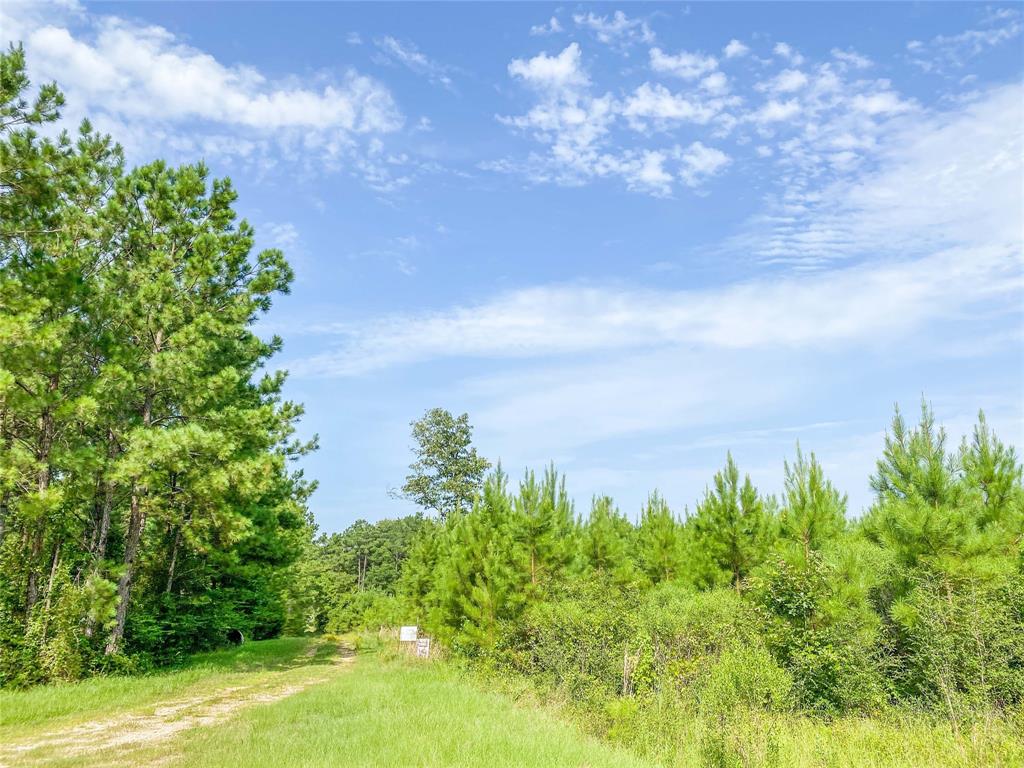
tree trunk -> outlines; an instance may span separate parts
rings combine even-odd
[[[171,558],[168,570],[168,577],[165,590],[165,594],[170,594],[172,588],[178,549],[180,545],[181,535],[181,528],[176,528],[175,536],[173,542]]]
[[[44,613],[42,633],[42,642],[45,643],[47,636],[49,617],[53,587],[55,576],[59,564],[60,556],[61,542],[59,539],[53,552],[44,608]]]
[[[113,431],[108,431],[108,466],[103,470],[101,482],[102,494],[98,519],[96,536],[91,551],[97,569],[104,556],[105,558],[110,527],[114,493],[114,484],[110,480],[108,476],[110,469],[109,463],[117,457],[118,450]]]
[[[6,534],[6,522],[8,517],[10,496],[9,491],[5,490],[0,495],[0,546],[3,542]],[[2,436],[3,445],[5,453],[9,451],[13,440],[13,436],[7,426],[7,417],[8,411],[5,400],[4,405],[0,412],[0,436]]]
[[[105,649],[105,655],[117,654],[124,633],[131,583],[135,573],[135,563],[141,540],[145,519],[141,506],[142,487],[135,482],[132,489],[128,530],[127,529],[124,558],[124,570],[118,582],[117,590],[118,602],[115,619],[115,623]]]
[[[135,574],[135,566],[145,522],[145,516],[141,502],[146,489],[140,482],[140,478],[135,478],[132,483],[130,502],[129,522],[125,537],[124,568],[117,587],[118,602],[114,625],[105,648],[105,655],[112,655],[118,652],[124,633],[132,580]],[[141,414],[143,427],[147,428],[151,426],[154,393],[151,389],[146,392]],[[157,331],[154,341],[154,355],[159,353],[162,345],[162,331]]]
[[[37,456],[40,466],[37,478],[37,490],[41,497],[49,488],[51,477],[50,455],[53,441],[54,423],[52,409],[49,402],[44,408],[40,416],[40,429]],[[44,540],[46,519],[44,518],[37,522],[31,540],[29,573],[26,600],[26,618],[38,600],[38,582],[40,574],[38,567],[38,559],[41,554]],[[55,392],[59,384],[59,375],[54,374],[49,377],[47,388],[49,393]]]

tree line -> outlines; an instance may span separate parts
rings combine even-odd
[[[64,98],[50,83],[31,95],[22,48],[14,47],[0,55],[0,648],[0,681],[19,684],[73,678],[98,669],[131,669],[221,643],[232,627],[250,636],[274,636],[284,624],[283,574],[308,539],[311,522],[304,502],[313,488],[289,462],[314,447],[293,437],[302,408],[281,398],[284,376],[265,369],[282,340],[256,337],[252,325],[289,286],[293,273],[279,250],[254,251],[254,230],[232,209],[237,195],[227,179],[213,179],[203,164],[172,167],[160,161],[127,170],[120,147],[84,121],[75,135],[46,128],[58,119]]]
[[[659,493],[652,493],[634,523],[607,496],[594,497],[587,514],[578,514],[555,467],[512,483],[499,464],[470,497],[450,501],[444,515],[421,521],[415,536],[401,540],[408,547],[398,578],[362,598],[362,610],[336,614],[335,630],[416,622],[462,659],[537,679],[604,713],[624,696],[655,713],[783,708],[828,715],[875,712],[895,706],[931,710],[957,724],[979,713],[1018,708],[1024,700],[1024,484],[1017,454],[994,435],[982,414],[970,437],[953,447],[925,403],[919,421],[909,424],[897,409],[871,480],[875,501],[860,518],[850,518],[846,497],[829,481],[819,460],[797,447],[795,461],[785,463],[783,491],[778,498],[760,492],[729,455],[692,511],[676,515]],[[466,476],[475,466],[456,460],[419,484]],[[415,437],[438,418],[429,412],[413,432]],[[460,440],[467,455],[468,429]],[[420,451],[432,441],[417,439]]]

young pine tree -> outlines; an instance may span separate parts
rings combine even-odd
[[[572,537],[574,530],[574,517],[573,506],[566,491],[564,478],[560,478],[553,466],[548,466],[540,483],[532,471],[528,471],[513,502],[512,536],[523,557],[523,567],[528,570],[531,591],[540,594],[557,578],[572,556]]]
[[[651,584],[678,578],[682,573],[684,565],[684,529],[672,513],[663,497],[656,490],[650,496],[641,513],[640,523],[637,532],[637,550],[639,565]]]
[[[622,586],[634,582],[636,575],[634,559],[633,525],[618,511],[610,497],[600,496],[593,499],[590,515],[580,533],[578,559],[584,573],[595,574],[601,579]]]
[[[714,476],[713,489],[708,489],[703,500],[699,503],[693,523],[697,545],[715,566],[727,574],[734,588],[741,592],[744,580],[755,566],[762,561],[774,537],[775,522],[770,508],[761,497],[747,475],[740,484],[739,471],[732,457],[728,453],[726,466]]]
[[[810,560],[812,552],[820,550],[825,543],[839,535],[844,529],[846,521],[847,496],[839,492],[825,476],[823,469],[812,452],[809,462],[803,454],[798,443],[796,462],[792,465],[785,463],[785,487],[779,521],[781,538],[796,545],[805,562]]]
[[[920,423],[914,428],[908,427],[898,408],[886,437],[883,455],[871,480],[877,499],[863,522],[863,529],[868,537],[893,554],[900,565],[911,569],[921,566],[932,568],[954,567],[976,532],[967,500],[966,487],[961,481],[955,461],[946,452],[946,432],[936,425],[933,413],[926,403],[922,403]]]

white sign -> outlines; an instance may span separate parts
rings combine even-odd
[[[420,658],[429,658],[431,638],[425,637],[423,638],[419,638],[416,642],[416,656]]]
[[[418,635],[418,630],[417,626],[402,626],[400,629],[400,642],[416,642]]]

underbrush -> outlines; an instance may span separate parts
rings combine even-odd
[[[525,706],[551,708],[592,734],[621,745],[662,766],[700,766],[704,768],[770,768],[786,766],[862,768],[1024,765],[1024,717],[1019,704],[993,705],[982,700],[950,710],[932,705],[926,697],[899,702],[885,695],[889,681],[849,621],[830,627],[822,620],[813,644],[794,645],[788,626],[767,625],[758,603],[727,589],[699,591],[667,583],[641,596],[593,587],[529,609],[517,623],[508,625],[493,646],[471,654],[452,654],[449,663],[476,678],[480,686],[510,693]],[[798,594],[796,590],[772,583],[772,596]],[[381,652],[394,653],[385,641]],[[990,672],[999,666],[986,660]]]

